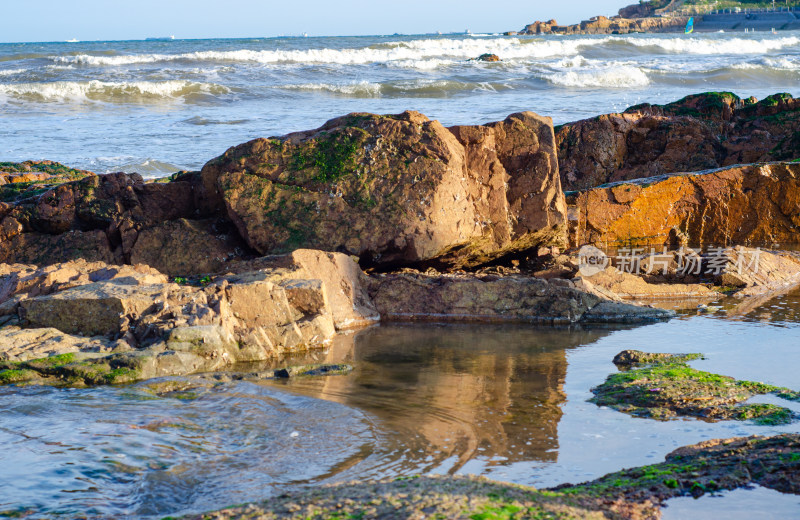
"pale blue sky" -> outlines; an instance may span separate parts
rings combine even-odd
[[[618,9],[635,0],[564,0],[560,1],[480,0],[311,0],[280,1],[234,0],[133,0],[129,1],[99,0],[0,0],[0,11],[5,21],[0,37],[1,42],[84,40],[120,40],[173,35],[177,38],[264,37],[307,33],[311,35],[348,35],[444,32],[471,30],[475,32],[495,32],[518,29],[535,20],[555,18],[561,23],[574,23],[598,14],[615,14]]]

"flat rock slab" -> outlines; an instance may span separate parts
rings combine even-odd
[[[670,311],[603,300],[598,296],[575,289],[569,281],[550,282],[537,278],[522,276],[462,275],[433,275],[405,273],[390,275],[375,275],[370,278],[369,293],[385,321],[458,321],[491,322],[568,323],[634,323],[667,319],[675,315]]]
[[[63,332],[88,336],[114,335],[121,332],[123,321],[126,317],[140,315],[158,300],[164,301],[170,284],[128,285],[111,282],[96,282],[45,296],[23,300],[20,304],[20,316],[34,327],[53,327]]]

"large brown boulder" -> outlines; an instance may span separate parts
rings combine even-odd
[[[800,163],[769,163],[733,167],[693,174],[684,174],[643,179],[575,193],[568,198],[570,209],[570,240],[572,245],[595,244],[607,246],[681,245],[721,247],[734,244],[759,246],[796,243],[800,224]]]
[[[611,114],[564,125],[557,129],[556,138],[563,186],[566,191],[595,187],[607,183],[671,173],[699,171],[731,165],[800,158],[800,102],[787,94],[773,95],[757,103],[752,99],[742,100],[733,94],[724,92],[694,95],[663,106],[646,104],[632,107],[621,114]]]
[[[258,139],[231,149],[204,167],[199,198],[209,212],[223,206],[249,245],[262,254],[284,253],[301,247],[343,252],[360,257],[365,264],[406,264],[434,261],[457,267],[481,263],[512,251],[562,240],[563,225],[551,122],[532,114],[519,114],[494,127],[474,127],[476,136],[467,138],[469,145],[480,149],[482,141],[493,140],[505,158],[484,151],[485,159],[474,160],[455,136],[467,133],[458,129],[453,132],[417,113],[408,112],[390,117],[359,113],[335,119],[316,130],[270,139]],[[503,160],[513,169],[506,172]]]

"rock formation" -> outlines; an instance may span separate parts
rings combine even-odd
[[[570,239],[574,245],[593,243],[611,246],[678,245],[725,247],[734,244],[760,246],[795,243],[800,222],[800,163],[767,163],[726,168],[691,174],[670,175],[620,183],[576,193],[570,196]]]
[[[742,100],[733,94],[724,92],[694,95],[664,106],[644,104],[632,107],[621,114],[604,115],[558,127],[556,134],[562,183],[566,191],[590,188],[607,183],[671,173],[698,171],[739,164],[800,158],[800,102],[787,94],[772,95],[757,103],[753,98]]]
[[[405,265],[430,261],[454,267],[470,266],[486,262],[510,252],[562,242],[565,219],[551,121],[530,113],[516,114],[501,123],[479,127],[457,127],[451,131],[418,113],[406,112],[396,116],[354,114],[330,121],[319,129],[275,139],[259,139],[228,150],[224,155],[208,163],[201,172],[209,212],[223,207],[251,248],[262,254],[280,253],[303,247],[343,252],[360,257],[366,265]]]
[[[562,35],[585,34],[620,34],[654,32],[677,32],[683,30],[689,17],[675,17],[667,18],[645,17],[626,18],[618,16],[611,18],[603,16],[596,16],[587,21],[583,21],[578,24],[565,26],[559,25],[554,19],[546,22],[538,21],[524,27],[518,34],[529,35],[535,35],[558,34]]]

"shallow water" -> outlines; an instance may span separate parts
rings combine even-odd
[[[800,431],[800,422],[774,427],[737,422],[709,423],[693,419],[662,422],[628,416],[587,402],[591,389],[616,370],[610,359],[619,351],[630,347],[653,352],[704,352],[706,359],[691,363],[699,369],[796,388],[800,353],[800,291],[795,290],[744,314],[687,315],[669,322],[634,328],[563,328],[469,325],[385,325],[342,338],[326,352],[318,352],[301,361],[354,363],[355,369],[350,375],[275,381],[222,383],[198,394],[197,399],[153,398],[141,386],[71,390],[40,387],[0,387],[0,487],[0,510],[29,510],[34,517],[152,517],[200,511],[267,497],[277,491],[310,484],[423,473],[479,474],[500,480],[539,486],[589,480],[619,469],[658,462],[673,449],[712,438]],[[756,499],[750,511],[770,511],[771,498]],[[728,494],[711,504],[726,504]]]
[[[668,501],[667,507],[662,510],[662,520],[684,520],[688,518],[701,518],[705,520],[750,520],[754,518],[761,520],[800,520],[800,497],[796,495],[786,494],[757,486],[751,489],[739,489],[714,495],[705,495],[697,499],[690,497],[681,497]],[[764,508],[764,504],[768,504],[768,508]]]
[[[328,119],[357,111],[396,113],[413,108],[448,125],[481,123],[503,119],[509,114],[527,109],[552,117],[557,124],[621,110],[641,102],[664,103],[701,91],[724,90],[760,98],[780,91],[800,95],[800,32],[741,34],[509,37],[494,35],[439,35],[103,42],[0,44],[0,160],[50,159],[97,171],[137,171],[146,176],[159,176],[181,169],[195,169],[232,146],[251,139],[318,127]],[[488,52],[498,54],[504,61],[495,64],[467,60]]]

